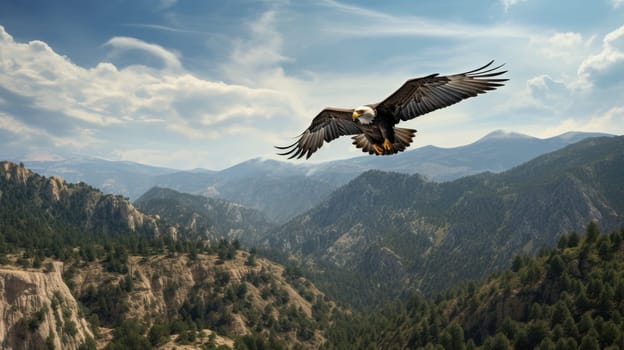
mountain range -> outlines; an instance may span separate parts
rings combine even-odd
[[[621,329],[624,288],[621,261],[622,232],[601,236],[599,231],[618,230],[624,221],[624,136],[588,138],[498,173],[486,172],[440,183],[421,175],[369,169],[336,189],[310,208],[279,226],[269,223],[261,212],[228,201],[153,187],[132,205],[123,196],[104,194],[85,183],[70,184],[57,177],[39,176],[18,163],[0,162],[0,285],[5,287],[0,305],[7,305],[0,320],[3,345],[10,348],[54,347],[92,349],[99,348],[205,347],[264,348],[476,348],[509,348],[512,342],[516,348],[596,348],[624,345]],[[253,161],[230,169],[229,179],[240,181],[255,177]],[[235,238],[259,249],[246,251],[222,238]],[[269,256],[273,253],[289,265],[279,265],[255,253]],[[279,178],[280,167],[269,165],[265,175]],[[396,300],[376,313],[372,307]],[[199,169],[184,175],[212,175]],[[341,308],[335,301],[358,308]],[[510,266],[511,270],[490,274]],[[587,231],[583,238],[574,232]],[[537,260],[527,257],[538,252]]]
[[[280,224],[312,208],[326,198],[333,191],[368,170],[375,169],[411,174],[418,173],[433,181],[441,182],[483,172],[501,172],[542,154],[550,152],[589,137],[605,136],[601,134],[572,132],[549,138],[541,139],[511,132],[495,131],[471,144],[453,148],[443,148],[427,146],[402,153],[393,157],[378,157],[364,156],[322,163],[294,163],[264,159],[253,159],[219,171],[200,169],[183,171],[122,161],[112,161],[90,158],[80,158],[51,161],[24,161],[25,165],[36,172],[48,176],[61,176],[69,182],[83,181],[107,193],[119,194],[134,200],[154,186],[170,188],[178,191],[225,199],[263,212],[269,220]]]
[[[510,264],[512,257],[518,254],[534,254],[541,246],[553,246],[561,233],[581,231],[587,222],[594,221],[605,230],[613,230],[624,223],[624,186],[622,180],[624,165],[624,136],[587,139],[498,174],[484,173],[442,183],[429,181],[421,176],[376,171],[368,171],[332,193],[328,199],[316,207],[281,226],[263,242],[265,247],[284,251],[328,272],[327,278],[334,285],[342,283],[339,275],[358,276],[362,284],[345,283],[342,289],[353,288],[348,294],[352,301],[357,293],[365,294],[362,299],[366,304],[380,295],[391,296],[410,288],[429,293],[440,291],[462,281],[477,279]]]
[[[205,240],[213,237],[184,225],[186,217],[176,218],[171,225],[159,217],[144,214],[120,195],[105,194],[84,183],[70,184],[57,177],[46,178],[12,162],[0,162],[0,349],[96,349],[207,348],[246,349],[245,344],[274,349],[318,349],[325,339],[330,320],[342,310],[295,269],[277,264],[240,248],[239,243],[221,239]],[[210,230],[228,225],[235,231],[237,220],[252,210],[195,195],[210,204],[209,212],[227,215],[204,227]],[[185,195],[169,190],[155,189],[143,198],[145,202],[157,201],[163,190],[184,199]]]

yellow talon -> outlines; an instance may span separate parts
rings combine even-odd
[[[373,144],[373,147],[375,151],[378,155],[382,155],[384,152],[383,148],[376,144]]]
[[[393,148],[393,146],[391,142],[386,138],[385,140],[384,138],[383,148],[388,151],[392,150]]]

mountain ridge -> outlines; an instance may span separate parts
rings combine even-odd
[[[123,197],[103,193],[88,185],[83,183],[74,184],[65,182],[62,178],[55,176],[47,178],[35,173],[21,165],[9,162],[0,162],[0,207],[5,218],[15,214],[17,218],[26,215],[32,220],[25,221],[32,227],[23,229],[31,235],[53,233],[54,229],[45,225],[39,225],[38,221],[47,220],[51,223],[60,222],[69,222],[71,228],[77,232],[84,230],[97,231],[104,234],[132,231],[154,236],[162,234],[155,218],[141,213]],[[32,207],[28,214],[19,212],[19,202],[26,202]],[[110,226],[111,219],[115,221],[116,226]],[[7,226],[11,221],[7,218]],[[39,241],[42,237],[35,240]]]
[[[582,230],[585,223],[594,220],[608,230],[624,223],[624,190],[617,170],[624,168],[624,137],[586,139],[499,174],[484,173],[444,183],[431,182],[418,175],[410,175],[373,170],[366,172],[334,192],[328,200],[280,227],[276,233],[264,242],[265,246],[284,250],[306,261],[362,274],[385,286],[389,294],[407,284],[426,292],[437,291],[466,279],[479,278],[509,263],[512,256],[519,253],[531,254],[542,245],[554,245],[559,234],[573,230]],[[379,279],[374,276],[397,275],[390,269],[385,269],[369,258],[380,254],[402,268],[396,279]]]
[[[69,184],[58,177],[42,177],[15,163],[0,163],[0,254],[0,263],[45,275],[50,255],[65,262],[64,277],[75,298],[85,306],[77,322],[90,322],[98,341],[116,346],[196,347],[217,345],[205,334],[216,334],[219,344],[237,347],[287,348],[292,347],[329,348],[356,347],[366,341],[383,348],[449,345],[449,339],[469,340],[492,348],[496,331],[497,340],[521,348],[548,347],[564,335],[578,343],[605,347],[624,343],[612,330],[621,325],[621,316],[612,311],[624,300],[622,274],[603,271],[621,258],[622,233],[601,237],[598,227],[608,230],[624,223],[624,187],[621,180],[624,167],[624,136],[587,139],[497,174],[487,172],[443,183],[432,182],[424,176],[369,170],[333,192],[328,199],[277,229],[278,237],[264,237],[267,246],[293,253],[309,271],[297,266],[279,266],[225,240],[187,241],[176,235],[158,217],[144,214],[143,222],[154,222],[155,231],[141,225],[126,198],[103,194],[86,184]],[[397,314],[389,320],[377,313],[366,319],[374,328],[354,329],[347,325],[361,320],[362,313],[337,309],[327,288],[332,282],[345,298],[370,307],[414,291],[431,295],[443,290],[447,292],[426,304],[421,297],[406,299],[411,306],[402,311],[396,303],[383,310]],[[40,345],[55,316],[33,306],[20,310],[22,319],[11,345],[25,332]],[[570,321],[558,316],[560,305],[530,305],[551,299],[560,294],[561,303],[581,309]],[[444,289],[462,281],[489,276],[488,282],[466,284],[464,292]],[[102,236],[108,240],[66,241],[65,228],[80,237]],[[585,239],[567,231],[584,229],[590,220]],[[503,271],[497,276],[488,273],[510,265],[515,274]],[[60,332],[78,334],[67,320]],[[539,247],[557,244],[563,252]],[[594,316],[595,326],[588,326],[587,315]],[[538,253],[538,262],[523,256]],[[70,305],[71,311],[57,314],[79,315]],[[86,332],[74,345],[89,339]],[[241,209],[235,204],[225,204],[227,209]],[[578,327],[576,336],[564,333]],[[27,236],[40,229],[45,235]],[[155,189],[171,195],[172,190]],[[564,320],[574,326],[563,328]],[[609,281],[602,288],[598,280]]]
[[[70,184],[57,177],[41,176],[18,164],[3,161],[0,165],[0,311],[0,347],[20,349],[41,348],[93,349],[106,347],[116,349],[166,347],[214,348],[218,345],[239,348],[248,343],[266,348],[285,349],[294,345],[302,349],[319,348],[335,312],[343,314],[343,310],[303,277],[301,271],[291,266],[282,266],[248,251],[241,250],[239,243],[217,238],[209,241],[200,237],[185,237],[183,231],[155,216],[149,216],[136,209],[123,197],[104,194],[84,183]],[[224,200],[204,198],[213,205]],[[229,204],[230,210],[237,205]]]
[[[438,182],[450,181],[460,177],[488,171],[500,172],[529,160],[538,155],[553,151],[580,139],[605,134],[585,133],[568,133],[544,139],[499,130],[490,133],[471,144],[450,148],[423,146],[392,157],[379,157],[363,156],[321,163],[301,163],[297,164],[269,159],[257,158],[248,160],[219,171],[196,169],[187,171],[147,166],[135,163],[106,161],[93,159],[70,161],[44,162],[25,162],[26,165],[45,175],[60,175],[73,182],[84,181],[109,193],[120,194],[134,200],[154,186],[171,188],[183,192],[221,198],[264,212],[269,220],[279,223],[283,223],[295,216],[313,207],[328,196],[332,191],[348,182],[366,170],[377,169],[413,174],[418,173]]]
[[[178,192],[172,189],[153,187],[134,202],[135,206],[140,210],[151,215],[156,215],[175,226],[179,238],[218,241],[219,239],[236,240],[251,246],[274,226],[266,220],[262,213],[254,209],[247,208],[241,205],[218,198],[210,198],[202,196]]]

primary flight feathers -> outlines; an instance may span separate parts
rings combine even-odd
[[[329,107],[324,109],[313,119],[311,124],[298,138],[293,144],[283,147],[275,147],[286,151],[278,155],[286,155],[290,158],[300,158],[305,155],[307,159],[325,143],[344,135],[353,135],[353,144],[364,152],[377,155],[391,155],[405,150],[411,143],[417,130],[398,128],[393,127],[400,122],[415,118],[437,109],[449,106],[467,98],[495,89],[508,80],[498,77],[506,72],[501,70],[502,65],[490,68],[494,60],[483,67],[463,73],[445,76],[434,74],[408,80],[396,91],[381,102],[350,109]]]

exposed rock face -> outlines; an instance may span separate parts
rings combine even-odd
[[[62,263],[50,263],[49,272],[16,270],[5,268],[0,268],[0,349],[44,349],[51,344],[56,349],[76,349],[89,338],[94,337],[85,319],[78,316],[78,305],[61,276]]]
[[[156,218],[142,213],[126,200],[118,196],[103,195],[92,204],[93,208],[92,212],[87,216],[91,219],[90,224],[100,227],[105,227],[112,222],[122,223],[128,229],[132,231],[140,231],[152,235],[159,235],[159,231]]]
[[[0,176],[2,176],[8,181],[13,181],[21,184],[25,184],[28,177],[31,173],[30,170],[16,164],[9,162],[0,162]]]
[[[58,202],[60,200],[62,191],[67,189],[66,185],[62,178],[55,176],[50,177],[47,183],[46,190],[47,198],[54,202]]]
[[[275,323],[284,317],[284,312],[277,309],[274,296],[262,296],[264,289],[271,288],[279,289],[283,295],[287,295],[284,309],[299,310],[303,318],[313,321],[313,299],[324,299],[324,295],[313,285],[301,279],[298,287],[290,283],[284,276],[285,268],[262,258],[256,259],[253,267],[245,264],[250,254],[246,252],[238,252],[233,259],[217,262],[218,256],[199,254],[193,262],[186,254],[174,257],[154,256],[149,258],[129,257],[129,266],[133,287],[127,298],[128,311],[124,318],[140,320],[149,325],[164,319],[173,319],[178,317],[182,305],[190,300],[204,299],[208,297],[225,272],[228,282],[223,286],[224,290],[234,285],[244,284],[247,290],[245,306],[246,310],[253,310],[258,315],[269,312],[265,317],[271,317]],[[119,274],[106,272],[100,264],[90,264],[82,267],[72,278],[74,296],[81,296],[91,285],[99,288],[103,281],[114,281],[119,284],[125,276]],[[231,305],[228,312],[231,316],[226,328],[229,335],[240,336],[258,331],[242,312],[234,312]],[[285,333],[281,335],[284,341],[309,349],[319,348],[326,340],[320,330],[313,330],[314,334],[304,342],[297,339],[296,332]],[[270,276],[271,282],[260,282],[256,284],[249,282],[249,275],[263,275]],[[218,335],[216,342],[232,347],[232,340]],[[173,347],[163,346],[163,348],[186,348],[172,342]],[[208,335],[214,329],[202,329]],[[308,295],[308,300],[301,294],[300,289]],[[104,334],[108,330],[101,328],[99,334]],[[329,303],[331,309],[335,308],[335,304]]]
[[[34,173],[20,165],[9,162],[0,162],[0,195],[13,193],[19,193],[17,198],[33,203],[39,207],[44,208],[55,216],[69,217],[71,224],[82,230],[91,230],[102,233],[109,233],[123,231],[134,231],[150,235],[159,235],[158,219],[154,216],[146,215],[139,211],[122,196],[107,195],[84,183],[68,184],[62,178],[55,176],[47,178]]]

